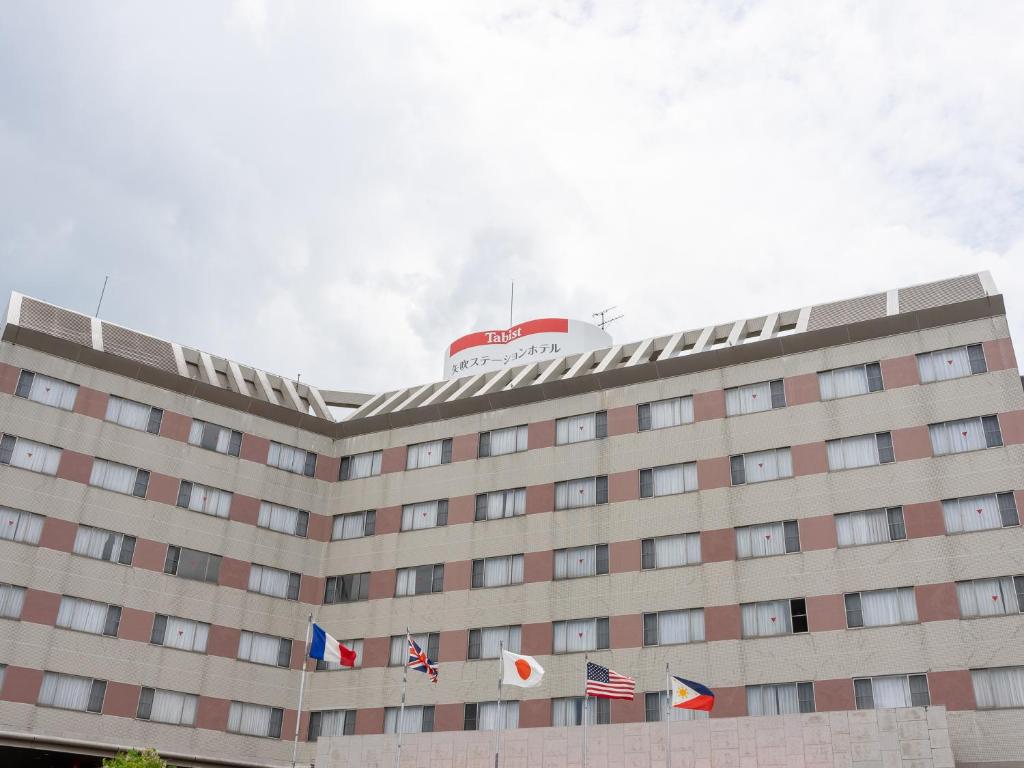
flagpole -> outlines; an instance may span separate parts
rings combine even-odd
[[[667,661],[665,666],[666,676],[666,700],[664,717],[665,719],[665,739],[666,761],[666,768],[671,768],[670,727],[670,717],[672,696],[671,692],[672,688],[668,662]]]
[[[503,641],[499,641],[499,652],[498,656],[499,664],[498,690],[497,709],[496,741],[495,748],[495,768],[499,768],[500,741],[501,737],[502,721],[502,689],[504,662],[503,655]]]
[[[292,768],[295,768],[296,762],[304,692],[304,688],[309,654],[309,647],[312,624],[312,612],[308,617],[301,675],[294,737],[292,757],[291,762]]]
[[[396,728],[398,735],[398,739],[395,763],[395,768],[399,768],[402,743],[402,728],[404,717],[404,709],[406,701],[407,673],[409,664],[408,659],[411,634],[407,626],[407,633],[405,653],[405,661],[403,667],[403,671],[402,692],[400,708]]]
[[[583,753],[582,768],[586,768],[587,764],[587,717],[588,713],[589,697],[587,693],[587,669],[589,661],[588,655],[585,655],[584,680],[584,699],[582,712],[583,728]]]

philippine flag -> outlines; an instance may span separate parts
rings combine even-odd
[[[320,625],[314,624],[311,644],[309,654],[311,658],[323,660],[344,666],[353,667],[356,660],[356,652],[348,648],[326,632]]]
[[[671,706],[674,708],[711,711],[714,705],[715,695],[713,691],[701,684],[678,677],[671,676],[672,692]]]

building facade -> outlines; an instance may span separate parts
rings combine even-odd
[[[1000,294],[985,273],[654,338],[563,358],[370,396],[316,388],[15,294],[10,301],[0,349],[0,739],[9,744],[98,752],[149,744],[182,764],[288,765],[297,719],[302,763],[315,759],[317,740],[395,732],[407,627],[439,664],[439,683],[410,672],[404,729],[437,733],[494,728],[498,644],[537,657],[547,672],[540,688],[505,690],[507,728],[570,727],[580,722],[584,656],[637,679],[637,699],[592,704],[590,723],[624,725],[661,719],[665,668],[714,688],[715,719],[943,706],[950,745],[936,745],[933,764],[1008,765],[1024,760],[1024,531],[1024,396]],[[317,669],[307,676],[302,716],[295,716],[308,615],[359,653],[356,669]],[[333,404],[356,409],[343,421],[334,419]]]

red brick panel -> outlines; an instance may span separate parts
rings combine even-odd
[[[698,487],[701,491],[731,486],[731,473],[729,457],[719,457],[708,459],[697,459]]]
[[[607,414],[607,429],[609,438],[619,435],[636,433],[638,431],[637,418],[637,409],[635,405],[631,405],[617,408],[608,409]]]
[[[108,394],[83,386],[79,386],[74,405],[74,412],[87,416],[101,420],[105,419],[109,397]]]
[[[333,518],[325,515],[310,513],[308,523],[307,538],[313,541],[326,542],[331,540],[333,525]]]
[[[458,435],[453,438],[452,447],[452,462],[472,460],[477,458],[479,442],[479,436],[477,432],[472,434]]]
[[[844,595],[822,595],[806,597],[809,630],[813,632],[839,630],[845,630],[847,626]]]
[[[5,363],[0,362],[0,393],[13,395],[16,390],[18,381],[20,376],[20,369],[9,365]]]
[[[93,462],[93,457],[63,448],[56,475],[60,478],[84,484],[89,483]]]
[[[952,670],[952,671],[927,672],[928,685],[931,705],[945,705],[949,711],[977,709],[970,670]]]
[[[698,421],[725,418],[726,414],[726,399],[724,390],[714,390],[707,392],[698,392],[693,395],[694,421]]]
[[[703,563],[733,561],[737,558],[736,541],[736,534],[733,528],[724,529],[706,530],[700,532],[701,552],[701,559]]]
[[[221,560],[218,583],[220,586],[231,587],[243,590],[248,590],[248,582],[252,563],[225,556]]]
[[[896,461],[902,461],[925,458],[930,458],[932,454],[932,448],[927,425],[892,430],[891,434]]]
[[[556,433],[555,420],[546,420],[540,422],[530,423],[528,426],[528,450],[552,447],[555,443]]]
[[[122,639],[148,643],[151,637],[154,620],[154,613],[125,607],[122,610],[118,633],[118,637]]]
[[[181,442],[187,442],[191,427],[192,422],[192,418],[184,415],[169,411],[165,411],[162,417],[160,428],[160,436],[173,440]]]
[[[531,486],[526,487],[526,514],[530,514],[550,512],[554,510],[555,491],[553,483]]]
[[[240,451],[240,458],[262,464],[266,464],[268,459],[270,443],[268,439],[245,433],[243,433]]]
[[[915,595],[919,620],[923,622],[930,621],[955,620],[961,618],[955,583],[944,583],[919,585],[915,589]]]
[[[1018,410],[999,414],[998,418],[1002,435],[1004,445],[1011,445],[1024,443],[1024,411]]]
[[[375,535],[380,535],[397,533],[401,530],[402,506],[392,506],[378,509],[376,512],[375,523]]]
[[[144,539],[137,539],[132,563],[133,567],[159,572],[164,570],[167,552],[167,544]]]
[[[939,500],[915,504],[908,504],[903,507],[904,521],[908,538],[917,538],[946,535],[942,504]]]
[[[21,620],[51,626],[55,625],[62,595],[34,589],[30,587],[26,591]]]
[[[2,692],[0,696],[3,700],[20,703],[36,704],[44,673],[40,670],[31,669],[13,666],[9,666],[5,669]]]
[[[460,661],[466,661],[468,653],[468,629],[445,631],[440,632],[439,643],[439,662]]]
[[[396,587],[397,575],[395,569],[387,569],[389,570],[371,571],[368,592],[369,599],[374,599],[394,597]]]
[[[472,566],[472,561],[466,560],[456,561],[446,563],[444,567],[444,576],[443,591],[449,592],[469,589],[471,584]]]
[[[207,654],[232,659],[237,658],[240,640],[241,629],[230,627],[212,624],[209,631],[207,645]]]
[[[101,714],[132,718],[136,717],[140,694],[141,686],[112,681],[108,681],[106,687]]]
[[[472,495],[453,497],[449,499],[448,516],[448,525],[453,525],[474,522],[475,518],[476,504],[476,496]]]
[[[816,402],[820,401],[820,391],[817,373],[810,373],[784,378],[784,387],[787,406],[793,406]]]
[[[645,722],[646,716],[645,697],[642,693],[638,692],[632,701],[627,700],[615,699],[611,700],[610,705],[610,722],[614,724],[621,723],[634,723]]]
[[[614,473],[608,476],[608,499],[610,503],[639,500],[639,472],[634,470],[624,472]]]
[[[550,727],[552,723],[552,716],[551,703],[550,699],[529,699],[520,702],[519,723],[519,728],[546,727]]]
[[[521,632],[521,653],[528,655],[550,655],[553,651],[553,626],[551,622],[523,624]]]
[[[180,482],[178,479],[156,472],[151,472],[146,497],[147,499],[172,506],[176,505]]]
[[[381,473],[383,474],[404,471],[406,467],[407,460],[406,455],[407,450],[405,446],[389,448],[384,448],[382,452]]]
[[[369,735],[382,734],[384,730],[385,709],[381,706],[380,708],[360,709],[356,711],[355,735]]]
[[[919,371],[916,356],[911,355],[897,358],[880,360],[880,364],[884,389],[889,390],[907,386],[920,385]]]
[[[742,634],[741,610],[739,605],[728,605],[724,606],[709,606],[704,609],[705,619],[705,637],[707,641],[728,640],[734,640],[741,639]]]
[[[321,605],[325,589],[325,578],[302,574],[300,583],[299,598],[300,602],[313,605]]]
[[[325,482],[337,482],[339,478],[340,462],[340,458],[332,457],[321,454],[318,454],[315,470],[315,478]]]
[[[824,473],[828,471],[827,449],[824,441],[805,444],[793,445],[791,451],[793,470],[794,476],[800,476]]]
[[[1008,337],[991,341],[986,341],[982,344],[988,370],[994,371],[1018,368],[1012,343]]]
[[[836,711],[846,711],[855,709],[854,687],[851,679],[814,680],[815,708],[817,712]]]
[[[609,544],[609,569],[610,573],[636,572],[641,570],[642,561],[640,540],[631,540],[633,541],[613,542]]]
[[[742,717],[747,715],[746,696],[746,690],[744,686],[735,687],[714,687],[715,699],[714,707],[709,715],[713,718],[730,717]]]
[[[40,539],[39,546],[64,552],[72,552],[77,531],[78,524],[52,517],[47,517],[44,521]]]
[[[434,716],[434,731],[461,731],[464,727],[464,704],[458,703],[451,703],[447,704],[439,704],[435,705]]]
[[[363,648],[363,658],[361,662],[362,667],[387,667],[390,655],[390,637],[373,637],[364,639]]]
[[[300,742],[304,742],[308,740],[310,714],[308,710],[302,712],[301,717],[299,733],[299,738]]]
[[[800,537],[800,547],[802,551],[837,549],[837,535],[834,515],[824,515],[802,519],[798,521]]]
[[[611,616],[609,621],[610,643],[612,649],[627,648],[638,648],[643,646],[643,616],[639,614],[629,614],[625,615]]]
[[[230,700],[210,697],[201,695],[198,700],[195,725],[199,728],[220,731],[226,731],[228,725],[230,705]]]
[[[553,573],[554,553],[550,550],[535,552],[527,552],[524,556],[524,583],[530,583],[544,582],[553,580]]]
[[[296,726],[296,710],[288,708],[284,708],[282,716],[282,721],[281,740],[293,740]]]

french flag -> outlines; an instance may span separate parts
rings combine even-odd
[[[671,706],[675,708],[705,711],[711,711],[715,701],[715,695],[713,691],[702,684],[672,675]]]
[[[346,647],[328,633],[319,625],[314,623],[311,644],[309,651],[309,657],[353,668],[356,660],[356,652]]]

